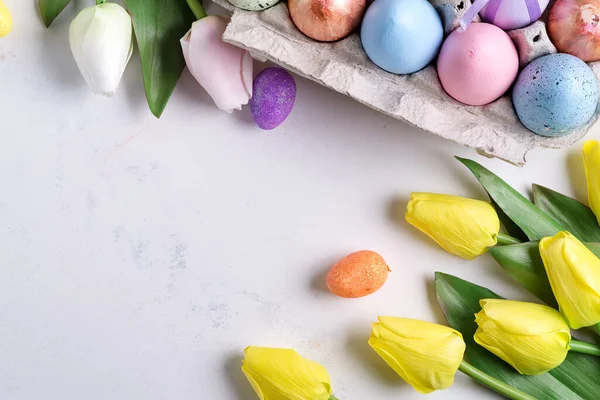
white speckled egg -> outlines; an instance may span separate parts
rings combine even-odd
[[[281,0],[227,0],[234,6],[245,10],[254,11],[261,11],[271,7],[277,4]]]

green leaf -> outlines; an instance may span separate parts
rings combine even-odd
[[[541,300],[551,307],[558,308],[558,305],[553,294],[549,281],[546,274],[539,250],[539,242],[528,242],[522,244],[503,246],[496,246],[488,249],[490,254],[510,276],[514,279],[522,286]]]
[[[180,40],[190,28],[195,18],[185,0],[123,0],[132,17],[134,29],[141,58],[146,95],[150,109],[156,117],[160,117],[174,89],[185,66],[185,62],[181,49]]]
[[[592,210],[585,205],[574,199],[542,186],[533,184],[533,195],[536,206],[552,217],[568,230],[572,234],[582,241],[591,242],[600,242],[600,227]]]
[[[72,0],[39,0],[39,6],[40,12],[46,27],[49,27],[55,19],[64,9],[70,2]]]
[[[491,203],[497,213],[499,218],[507,233],[511,236],[523,242],[528,241],[528,237],[523,231],[515,222],[511,220],[497,203],[491,197]]]
[[[538,240],[547,236],[553,236],[560,231],[564,230],[562,226],[552,218],[537,207],[530,201],[497,176],[476,162],[472,160],[455,157],[462,163],[469,168],[485,189],[496,204],[505,212],[508,217],[520,227],[530,240]]]
[[[539,242],[529,242],[521,244],[502,246],[497,246],[489,248],[489,252],[493,258],[497,261],[506,272],[522,286],[551,307],[558,308],[557,304],[547,277],[541,256],[539,252]],[[596,256],[600,257],[600,243],[584,243]]]
[[[600,380],[597,375],[600,370],[600,358],[583,354],[569,353],[562,365],[546,373],[536,376],[529,376],[521,375],[508,364],[475,343],[473,336],[477,328],[474,318],[474,314],[480,311],[479,300],[487,298],[502,298],[488,289],[463,280],[454,276],[436,272],[435,281],[438,301],[451,326],[461,332],[467,345],[466,354],[471,363],[477,368],[490,375],[514,387],[539,399],[554,399],[559,400],[582,399],[600,399]]]

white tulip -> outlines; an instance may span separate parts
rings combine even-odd
[[[126,66],[131,56],[133,50],[132,19],[124,8],[114,3],[104,3],[82,10],[71,23],[69,35],[71,50],[80,71],[85,80],[94,93],[103,94],[109,96],[113,95],[117,89]]]

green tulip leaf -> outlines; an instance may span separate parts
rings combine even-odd
[[[488,249],[490,254],[511,277],[527,290],[551,307],[558,308],[556,301],[546,274],[545,269],[539,250],[539,242],[529,242],[520,244],[503,246],[496,246]],[[584,243],[596,256],[600,257],[600,243]]]
[[[527,290],[551,307],[558,308],[558,305],[554,296],[548,279],[545,270],[539,250],[539,242],[528,242],[522,244],[503,246],[496,246],[489,249],[490,254],[511,277]]]
[[[518,225],[508,217],[508,216],[502,209],[494,200],[493,198],[490,198],[491,203],[497,213],[499,218],[507,233],[511,236],[523,242],[528,241],[528,237]]]
[[[49,27],[55,19],[64,9],[70,2],[72,0],[39,0],[39,8],[41,15],[46,27]]]
[[[593,212],[589,207],[574,199],[542,186],[533,184],[533,196],[535,205],[552,217],[563,226],[572,234],[582,241],[591,242],[600,242],[600,227]]]
[[[520,227],[530,240],[539,240],[547,236],[553,236],[560,231],[564,230],[560,224],[500,178],[484,167],[472,160],[455,157],[462,163],[473,173],[493,200],[515,224]]]
[[[185,61],[181,49],[180,40],[190,28],[195,18],[185,0],[123,0],[132,17],[135,34],[141,58],[144,83],[148,104],[152,112],[157,118],[161,116],[185,66]]]
[[[435,283],[439,303],[450,325],[462,333],[467,347],[466,354],[469,360],[475,367],[492,376],[538,399],[554,399],[559,400],[582,399],[600,399],[600,380],[597,375],[600,370],[600,357],[597,357],[571,352],[560,366],[546,373],[536,376],[529,376],[521,375],[509,365],[482,347],[476,344],[473,337],[477,328],[474,318],[474,314],[480,311],[479,300],[487,298],[502,298],[488,289],[447,274],[436,272]]]

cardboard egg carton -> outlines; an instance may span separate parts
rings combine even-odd
[[[585,128],[559,138],[545,138],[531,132],[520,123],[508,95],[486,106],[467,106],[454,100],[444,92],[439,82],[435,67],[431,65],[416,74],[402,76],[389,73],[379,68],[368,59],[361,45],[359,33],[355,33],[343,40],[332,43],[317,42],[307,37],[298,30],[290,19],[286,2],[260,12],[250,12],[233,7],[227,0],[213,0],[233,12],[232,19],[223,37],[225,41],[247,50],[257,59],[262,61],[269,60],[295,73],[352,98],[378,111],[447,139],[472,148],[481,154],[491,157],[496,157],[517,165],[524,165],[528,151],[536,147],[559,148],[567,147],[583,137],[598,120],[598,111]],[[596,63],[592,67],[596,76],[600,76],[600,66]]]

